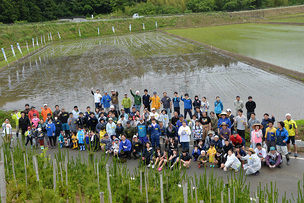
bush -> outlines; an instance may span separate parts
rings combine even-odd
[[[193,0],[189,1],[186,5],[187,5],[187,9],[188,9],[194,12],[201,12],[212,11],[216,10],[217,7],[216,4],[215,0],[202,0],[204,1],[198,0]]]
[[[10,123],[14,129],[16,127],[16,123],[15,122],[12,118],[11,114],[14,112],[10,111],[4,111],[0,110],[0,121],[1,127],[2,125],[2,124],[6,118],[8,118],[10,122]],[[2,131],[2,127],[1,128]]]

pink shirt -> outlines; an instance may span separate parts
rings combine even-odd
[[[38,124],[40,120],[39,118],[34,118],[33,117],[32,122],[36,127],[37,129],[38,125]]]
[[[253,130],[251,133],[251,142],[254,143],[262,143],[262,130],[256,131],[257,130]]]

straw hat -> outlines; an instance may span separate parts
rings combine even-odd
[[[220,126],[220,127],[224,126],[228,126],[229,125],[225,123],[227,122],[223,122]]]
[[[219,116],[226,115],[227,117],[227,113],[226,112],[222,112]]]
[[[253,153],[254,155],[255,152],[253,148],[248,148],[247,151],[249,151]]]
[[[259,126],[261,130],[263,127],[264,126],[258,123],[255,124],[251,127],[254,129],[255,129],[255,126]]]

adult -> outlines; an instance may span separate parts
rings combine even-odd
[[[117,91],[115,90],[111,90],[111,95],[112,93],[111,98],[112,105],[114,106],[115,112],[116,110],[118,114],[119,110],[119,104],[118,95],[119,95]]]
[[[234,101],[234,105],[236,113],[237,116],[239,110],[242,110],[244,106],[244,104],[242,100],[240,100],[240,96],[236,96],[236,100]]]
[[[269,153],[270,147],[274,146],[275,148],[276,144],[276,130],[278,130],[274,127],[273,126],[273,122],[271,121],[267,124],[269,124],[268,128],[266,130],[265,137],[265,141],[267,146],[267,150]]]
[[[209,103],[206,99],[206,97],[202,97],[202,101],[201,105],[203,113],[205,111],[206,111],[209,117],[209,112],[210,104]]]
[[[231,136],[230,137],[230,141],[232,142],[233,146],[242,145],[243,141],[241,136],[239,135],[238,134],[236,131],[233,131],[233,135]]]
[[[22,111],[21,114],[21,118],[19,120],[19,126],[21,130],[22,140],[23,141],[25,141],[25,132],[27,131],[27,127],[30,126],[30,121],[28,117],[26,115],[25,117],[25,112]]]
[[[56,142],[55,130],[56,130],[55,124],[52,121],[52,119],[48,119],[46,126],[47,135],[49,139],[50,147],[51,149],[55,148]]]
[[[136,131],[139,138],[140,141],[141,139],[142,144],[145,145],[145,143],[149,142],[149,140],[147,134],[147,126],[143,118],[141,116],[139,119],[139,122],[136,127]]]
[[[90,106],[87,106],[86,110],[84,114],[84,116],[86,119],[87,121],[90,116],[92,111],[91,112]]]
[[[161,136],[160,126],[157,124],[155,119],[153,118],[151,119],[152,123],[149,125],[148,130],[150,132],[151,138],[151,143],[153,148],[155,149],[156,147],[160,147],[160,134]]]
[[[257,175],[259,174],[259,170],[261,169],[261,163],[260,159],[255,153],[254,149],[252,148],[248,148],[247,150],[247,154],[246,156],[241,158],[241,160],[246,160],[247,162],[248,163],[244,165],[244,170],[247,172],[244,174],[248,175],[252,174]]]
[[[256,105],[256,103],[252,100],[252,96],[250,96],[249,95],[248,100],[245,105],[247,110],[247,120],[249,120],[251,116],[252,113],[255,113]]]
[[[233,129],[234,129],[234,121],[235,117],[232,113],[231,109],[228,108],[226,111],[228,118],[229,119],[231,124],[230,128]]]
[[[110,118],[109,117],[108,122],[106,125],[106,129],[107,135],[108,133],[111,138],[113,134],[114,135],[115,135],[116,125],[113,121],[113,120],[114,119]]]
[[[105,91],[105,92],[101,99],[101,102],[106,112],[108,113],[110,109],[111,96],[107,94],[107,91]]]
[[[11,115],[13,120],[15,121],[16,125],[16,137],[20,136],[19,135],[19,119],[21,118],[21,114],[22,113],[18,112],[18,110],[14,110],[12,114]]]
[[[136,131],[135,127],[132,126],[130,121],[127,121],[126,123],[126,127],[124,129],[124,133],[123,133],[127,138],[128,139],[131,141],[133,137],[136,133]]]
[[[28,114],[30,110],[29,105],[30,104],[25,104],[25,109],[22,111],[24,112],[26,117],[28,117]]]
[[[200,101],[198,95],[195,95],[193,103],[193,107],[194,111],[196,108],[200,108],[201,106],[201,99]]]
[[[124,107],[124,111],[127,115],[128,114],[130,113],[131,101],[131,100],[128,96],[126,92],[124,95],[124,98],[122,100],[122,104],[121,102],[123,109]]]
[[[178,116],[180,113],[180,97],[178,96],[178,92],[174,92],[174,98],[172,100],[173,102],[174,112],[177,112]]]
[[[159,114],[157,113],[155,108],[152,108],[152,112],[150,114],[150,121],[153,116],[157,121],[159,118]]]
[[[256,145],[255,152],[259,158],[260,158],[261,162],[262,165],[266,165],[266,158],[267,154],[266,150],[262,147],[261,143],[257,143]]]
[[[202,114],[202,112],[200,108],[198,107],[195,108],[194,116],[196,116],[197,120],[201,120]]]
[[[94,97],[95,108],[101,108],[102,107],[101,103],[101,99],[102,97],[100,93],[100,91],[98,88],[94,94],[93,90],[93,86],[91,89],[91,93]]]
[[[47,118],[47,115],[50,114],[51,114],[52,117],[52,112],[50,108],[49,108],[47,104],[44,104],[43,107],[42,109],[41,107],[42,111],[41,109],[41,114],[43,118],[44,123],[45,122]]]
[[[180,137],[180,141],[182,149],[183,150],[187,151],[188,153],[189,151],[189,146],[190,140],[191,130],[189,126],[187,126],[187,122],[183,120],[182,125],[178,130],[178,134]]]
[[[241,167],[241,163],[237,157],[235,155],[232,150],[229,150],[227,156],[227,161],[225,162],[223,170],[226,171],[227,171],[228,168],[231,168],[235,170],[235,172],[238,172],[239,171]]]
[[[218,121],[217,131],[218,135],[221,129],[222,129],[221,124],[224,122],[227,124],[229,129],[231,129],[231,123],[226,112],[221,112],[223,113],[219,114],[219,118],[220,117]]]
[[[261,122],[261,123],[263,126],[262,133],[263,131],[263,138],[264,140],[266,130],[268,126],[270,121],[274,122],[273,123],[275,122],[275,118],[273,114],[272,113],[271,118],[269,118],[269,114],[267,112],[266,114],[265,112],[264,117]]]
[[[295,121],[291,119],[291,115],[292,114],[288,113],[285,115],[286,119],[284,122],[285,126],[284,126],[287,131],[288,131],[289,137],[288,141],[287,142],[288,153],[291,154],[290,142],[291,143],[292,143],[295,152],[294,153],[294,157],[298,157],[297,150],[297,146],[295,142],[295,138],[298,138],[298,132],[297,125]]]
[[[28,112],[28,116],[31,122],[34,117],[34,115],[35,113],[38,119],[39,117],[39,113],[35,108],[34,106],[31,106],[31,110]]]
[[[243,114],[243,110],[241,109],[239,110],[238,111],[238,115],[235,120],[235,124],[237,129],[237,133],[243,138],[245,139],[245,128],[247,124],[247,119]]]
[[[110,113],[114,114],[115,118],[117,118],[118,120],[119,115],[118,117],[118,112],[119,111],[115,110],[115,106],[113,105],[111,105],[110,108],[109,115]]]
[[[224,122],[220,125],[221,129],[219,132],[219,136],[220,136],[222,140],[222,143],[224,146],[225,140],[229,140],[231,136],[231,131],[228,127],[228,124],[227,124]]]
[[[284,128],[285,125],[283,121],[279,121],[281,122],[278,122],[278,129],[276,131],[276,148],[278,152],[286,157],[287,165],[289,165],[289,156],[287,146],[287,142],[289,139],[288,131]]]
[[[150,97],[150,99],[152,102],[151,106],[152,110],[154,107],[158,113],[161,105],[159,96],[158,96],[156,91],[153,92],[153,97]]]
[[[126,139],[126,136],[124,135],[121,136],[121,141],[119,147],[119,157],[127,157],[129,160],[131,157],[131,153],[132,145],[130,140]]]
[[[251,133],[254,129],[251,127],[255,124],[260,124],[260,122],[256,117],[256,115],[253,111],[250,116],[250,119],[248,121],[248,126],[250,130]]]
[[[176,123],[177,132],[182,125],[183,121],[185,121],[188,126],[188,124],[186,120],[185,120],[182,114],[179,115],[179,119]]]
[[[149,112],[151,110],[150,107],[151,102],[150,97],[149,93],[148,95],[148,91],[146,88],[144,91],[144,96],[143,94],[142,98],[144,109],[147,109]]]
[[[5,118],[4,123],[2,125],[2,136],[4,140],[6,143],[10,143],[11,142],[12,134],[12,127],[10,123],[8,118]]]
[[[69,124],[68,126],[69,113],[65,111],[65,108],[61,108],[61,111],[58,116],[59,116],[59,120],[61,121],[62,125],[62,130],[66,132],[65,133],[68,137],[69,135]]]
[[[120,111],[120,115],[118,119],[119,121],[123,115],[124,117],[124,119],[128,120],[128,116],[129,117],[127,113],[126,113],[124,108],[121,108]]]
[[[205,110],[202,114],[201,118],[199,120],[202,126],[203,130],[202,139],[205,140],[208,131],[211,130],[211,120],[209,116],[208,116],[206,111]]]
[[[171,98],[167,96],[167,93],[165,92],[163,92],[163,98],[161,100],[161,104],[163,104],[163,110],[167,111],[168,118],[171,119],[172,103]]]
[[[143,145],[141,141],[141,139],[140,141],[136,135],[133,136],[132,145],[132,153],[134,157],[134,159],[137,159],[141,157],[142,153]]]
[[[94,112],[91,112],[90,115],[87,120],[87,126],[89,130],[94,131],[96,130],[96,127],[98,123],[98,120],[95,116]]]
[[[221,114],[223,110],[223,104],[220,100],[220,97],[218,96],[217,95],[216,100],[214,103],[214,108],[215,106],[214,111],[218,118],[219,118],[219,114]]]
[[[56,117],[57,116],[58,118],[61,111],[59,107],[59,105],[55,105],[55,110],[53,112],[53,117]],[[39,116],[38,115],[38,117],[39,117]]]
[[[185,95],[185,98],[183,98],[183,94],[181,94],[181,99],[184,103],[184,117],[186,120],[187,116],[187,112],[189,115],[191,120],[192,116],[192,101],[189,97],[189,95],[187,92]]]
[[[177,121],[179,120],[178,114],[179,115],[177,111],[176,110],[173,114],[173,116],[171,120],[171,122],[175,127],[177,125]]]
[[[77,129],[81,127],[82,128],[83,128],[87,127],[87,119],[85,118],[83,113],[81,112],[80,111],[79,116],[77,119]]]
[[[61,132],[63,128],[62,129],[62,124],[60,120],[59,120],[57,116],[55,118],[54,116],[54,121],[53,122],[55,125],[55,136],[57,140],[57,137],[59,137],[60,133]],[[56,139],[54,145],[55,147],[56,145]]]
[[[79,117],[80,109],[79,111],[78,106],[74,106],[74,107],[73,111],[72,109],[73,117],[77,119]]]
[[[70,114],[69,112],[69,117],[67,121],[68,122],[69,130],[70,132],[75,133],[77,130],[77,118],[75,118],[72,112]]]
[[[142,103],[141,98],[139,91],[137,90],[135,94],[133,93],[131,88],[130,87],[130,92],[131,94],[134,98],[134,105],[137,111],[140,111],[141,105],[141,101]]]
[[[217,135],[218,133],[218,129],[217,131],[218,127],[218,118],[213,110],[212,112],[211,110],[210,114],[211,126],[211,130],[215,132]]]
[[[267,154],[266,159],[266,163],[268,167],[269,165],[269,168],[274,168],[276,167],[281,168],[282,159],[281,154],[276,151],[274,146],[273,146],[271,147],[270,148],[270,152]]]

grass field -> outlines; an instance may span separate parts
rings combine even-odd
[[[277,22],[292,23],[304,23],[304,16],[299,16],[297,17],[291,17],[279,19],[270,20],[269,22]]]

